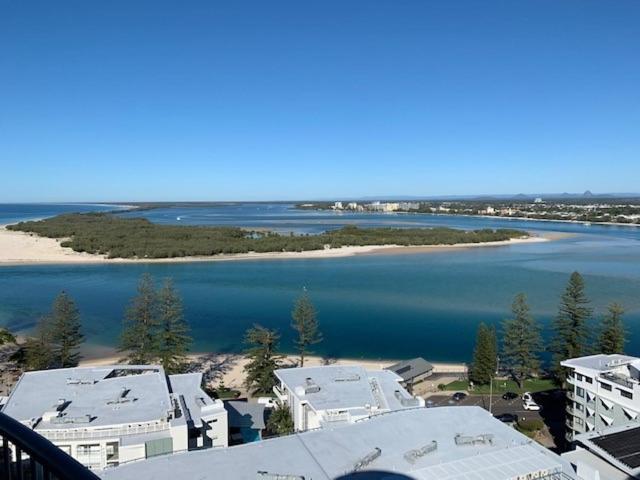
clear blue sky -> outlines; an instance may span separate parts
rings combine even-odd
[[[0,1],[0,201],[50,201],[293,199],[377,195],[413,195],[585,191],[638,191],[640,174],[640,0],[440,0],[204,1],[118,0]]]

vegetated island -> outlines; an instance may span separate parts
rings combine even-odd
[[[81,253],[98,255],[110,259],[177,259],[185,257],[212,257],[230,254],[240,254],[327,251],[349,247],[371,247],[450,246],[484,244],[500,244],[530,238],[526,231],[507,229],[485,229],[469,231],[446,228],[361,228],[349,226],[316,235],[285,235],[272,232],[249,230],[238,227],[214,226],[181,226],[155,224],[144,218],[123,218],[107,213],[88,213],[84,214],[65,214],[43,220],[22,222],[7,226],[7,230],[30,233],[60,241],[60,245]]]

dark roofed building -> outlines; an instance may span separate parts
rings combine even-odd
[[[409,392],[412,392],[413,387],[432,375],[433,371],[433,365],[421,357],[411,359],[397,363],[386,368],[400,376],[402,379],[402,383]]]

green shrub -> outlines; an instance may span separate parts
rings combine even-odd
[[[545,426],[541,419],[535,419],[518,420],[518,426],[520,430],[527,432],[533,432],[541,430]]]

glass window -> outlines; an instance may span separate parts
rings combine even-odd
[[[619,390],[621,395],[622,396],[629,399],[633,399],[633,394],[630,392],[623,390]]]
[[[583,375],[578,373],[576,373],[576,378],[578,381],[582,381],[583,379]]]
[[[576,387],[576,395],[579,397],[584,397],[585,393],[584,389],[580,387]]]
[[[613,390],[612,389],[611,385],[603,382],[600,382],[600,385],[602,389],[609,391]]]
[[[591,384],[593,383],[593,379],[591,377],[585,376],[584,379],[585,382]]]

